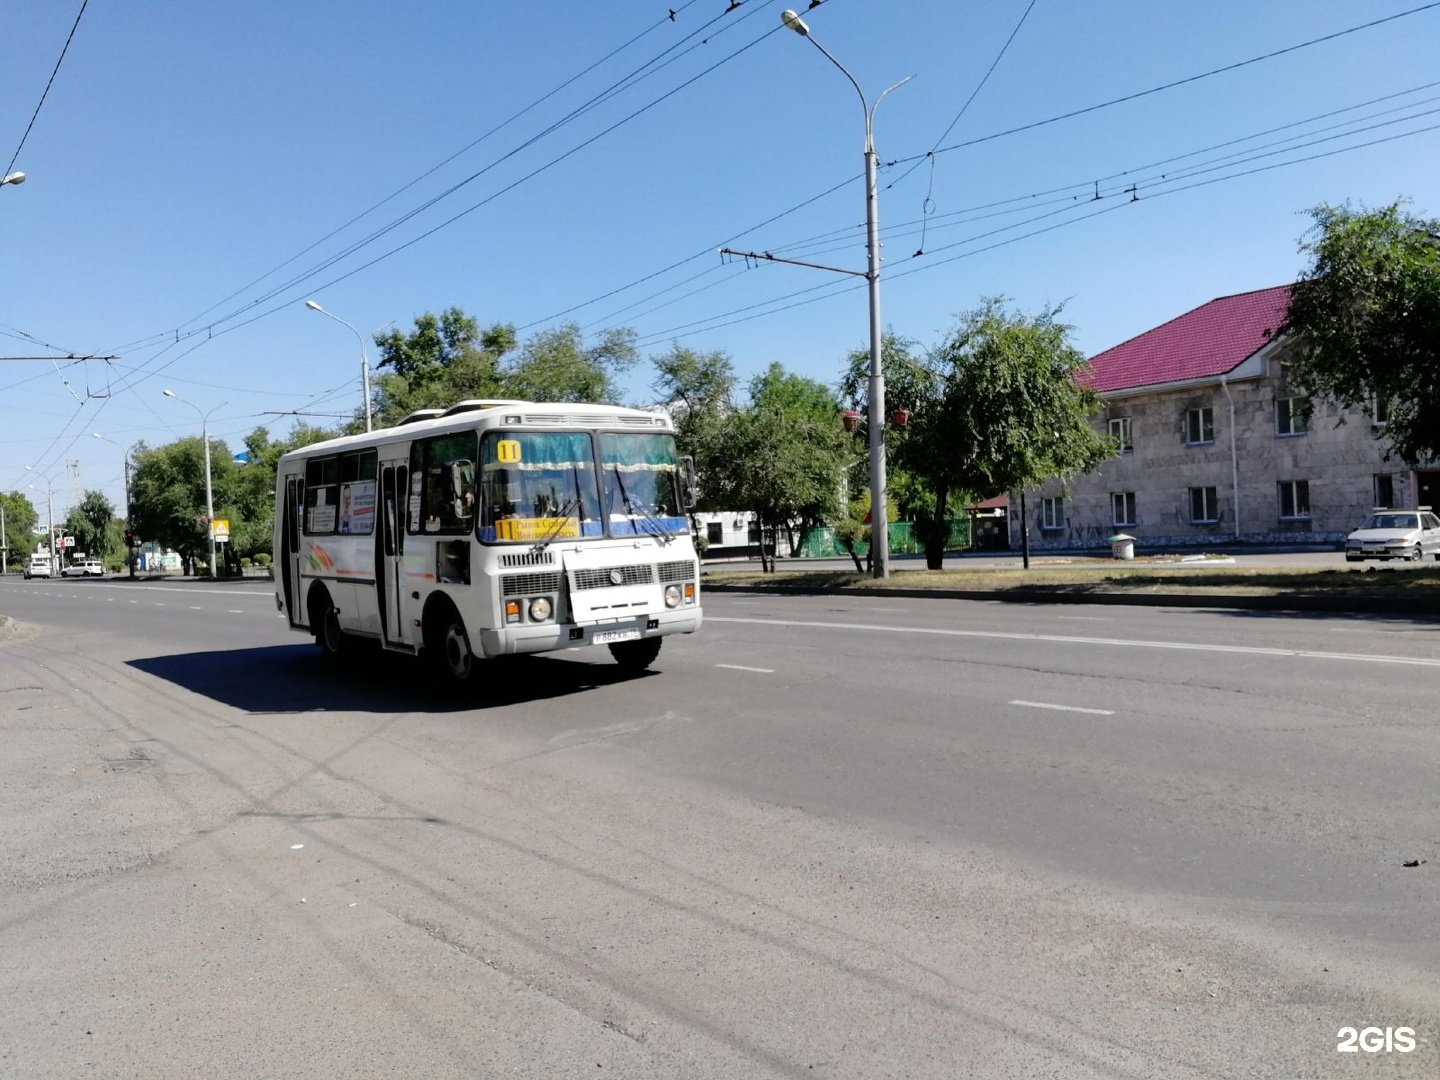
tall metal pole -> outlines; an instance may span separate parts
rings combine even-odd
[[[4,503],[0,501],[0,574],[8,573],[8,535],[5,523],[5,510]]]
[[[808,27],[794,11],[782,12],[782,23],[811,42],[850,82],[860,99],[865,118],[864,164],[865,168],[867,243],[867,273],[869,312],[870,363],[867,426],[868,430],[871,507],[871,574],[876,579],[888,578],[888,505],[885,444],[885,389],[882,361],[882,328],[880,312],[880,246],[879,242],[877,162],[873,141],[873,117],[880,101],[892,91],[910,80],[911,76],[889,87],[870,104],[854,76],[811,35]]]
[[[206,501],[209,573],[212,581],[217,579],[217,567],[212,487],[210,441],[208,435],[208,413],[202,420],[202,437],[204,444],[204,463],[206,483]]]
[[[347,327],[354,333],[360,346],[366,432],[372,431],[372,422],[371,399],[368,360],[364,338],[352,324],[325,309],[314,300],[306,300],[304,306],[325,315]]]

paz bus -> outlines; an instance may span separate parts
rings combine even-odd
[[[446,409],[420,410],[390,428],[318,442],[285,454],[278,463],[274,543],[277,605],[293,629],[313,635],[324,655],[339,658],[366,638],[387,649],[418,655],[454,684],[468,683],[487,658],[605,644],[619,664],[639,671],[654,663],[665,635],[696,632],[701,626],[698,561],[684,511],[694,503],[694,468],[690,459],[677,456],[672,422],[665,416],[607,405],[469,399]]]

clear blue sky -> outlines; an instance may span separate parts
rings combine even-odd
[[[452,305],[530,333],[572,319],[587,332],[632,325],[647,357],[681,344],[728,353],[743,377],[774,363],[828,383],[868,333],[863,281],[817,270],[722,261],[722,244],[863,270],[862,110],[858,96],[818,50],[780,26],[781,2],[547,0],[395,4],[366,0],[229,4],[89,1],[38,115],[34,115],[82,2],[7,3],[0,7],[0,162],[29,174],[25,185],[0,187],[0,355],[56,355],[56,361],[0,361],[0,490],[25,489],[28,464],[54,481],[57,517],[74,499],[72,473],[121,504],[121,450],[107,442],[161,444],[198,431],[200,409],[233,449],[257,424],[288,432],[284,410],[347,411],[359,403],[359,344],[346,328],[302,307],[311,296],[363,333]],[[1440,215],[1440,129],[1440,23],[1440,5],[1350,33],[1341,32],[1424,6],[1422,0],[1219,0],[1204,4],[1047,0],[828,0],[803,13],[815,35],[872,96],[910,74],[876,114],[884,230],[883,322],[896,332],[931,345],[981,296],[1003,294],[1025,311],[1062,301],[1080,349],[1093,354],[1217,296],[1284,283],[1300,270],[1305,209],[1323,201],[1380,204],[1408,195],[1419,213]],[[628,401],[651,401],[649,364],[628,379]],[[1143,92],[1283,50],[1291,51],[1154,93]],[[113,362],[67,363],[66,355],[116,354]],[[161,396],[170,387],[196,410]]]

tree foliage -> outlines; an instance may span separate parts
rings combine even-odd
[[[1294,352],[1287,358],[1286,377],[1290,386],[1304,394],[1350,407],[1367,407],[1376,399],[1389,405],[1383,436],[1403,460],[1412,465],[1440,456],[1440,258],[1440,221],[1414,216],[1398,202],[1379,209],[1363,210],[1321,205],[1309,212],[1315,224],[1300,247],[1311,256],[1311,264],[1294,287],[1284,331],[1294,337]]]
[[[35,528],[38,522],[38,512],[28,498],[17,490],[7,493],[0,493],[0,503],[4,508],[4,538],[0,546],[8,549],[8,558],[11,564],[23,563],[37,547]]]
[[[899,454],[904,466],[927,484],[936,502],[924,539],[930,565],[940,565],[950,495],[979,499],[1031,486],[1047,478],[1089,472],[1113,452],[1110,442],[1093,431],[1088,419],[1100,406],[1098,395],[1076,382],[1086,360],[1069,342],[1070,327],[1058,321],[1059,308],[1049,308],[1032,317],[1007,310],[1003,298],[988,298],[977,308],[962,315],[954,331],[926,359],[934,383],[918,382],[930,395],[919,397]]]
[[[98,558],[103,558],[124,545],[115,521],[115,507],[100,491],[86,491],[79,505],[70,510],[66,523],[66,532],[75,537],[74,550]]]
[[[723,496],[731,507],[742,506],[755,512],[762,532],[785,529],[793,539],[799,527],[826,523],[840,512],[840,488],[848,454],[848,439],[838,421],[839,403],[834,393],[821,383],[788,373],[777,363],[750,381],[748,406],[733,413],[726,427],[729,461]]]
[[[725,352],[699,353],[675,344],[667,354],[652,359],[657,375],[652,387],[673,416],[679,453],[690,455],[695,462],[699,488],[697,509],[705,511],[735,510],[737,505],[730,503],[730,472],[733,456],[729,443],[728,427],[737,413],[733,397],[736,380],[733,363]]]
[[[617,395],[616,377],[636,363],[635,331],[621,327],[604,331],[597,342],[587,345],[577,324],[570,323],[539,332],[520,345],[513,326],[499,323],[486,327],[456,306],[436,315],[428,312],[415,320],[414,328],[409,334],[396,329],[375,339],[380,354],[374,407],[377,423],[388,427],[419,408],[445,408],[465,399],[482,398],[586,402],[613,401]]]

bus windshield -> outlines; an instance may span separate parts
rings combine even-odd
[[[610,535],[669,535],[686,532],[688,528],[683,512],[679,488],[675,437],[668,433],[605,433],[600,435],[600,442],[604,507]]]
[[[600,503],[591,440],[586,433],[536,432],[491,432],[486,434],[481,447],[481,513],[478,538],[488,542],[531,542],[602,534]]]

